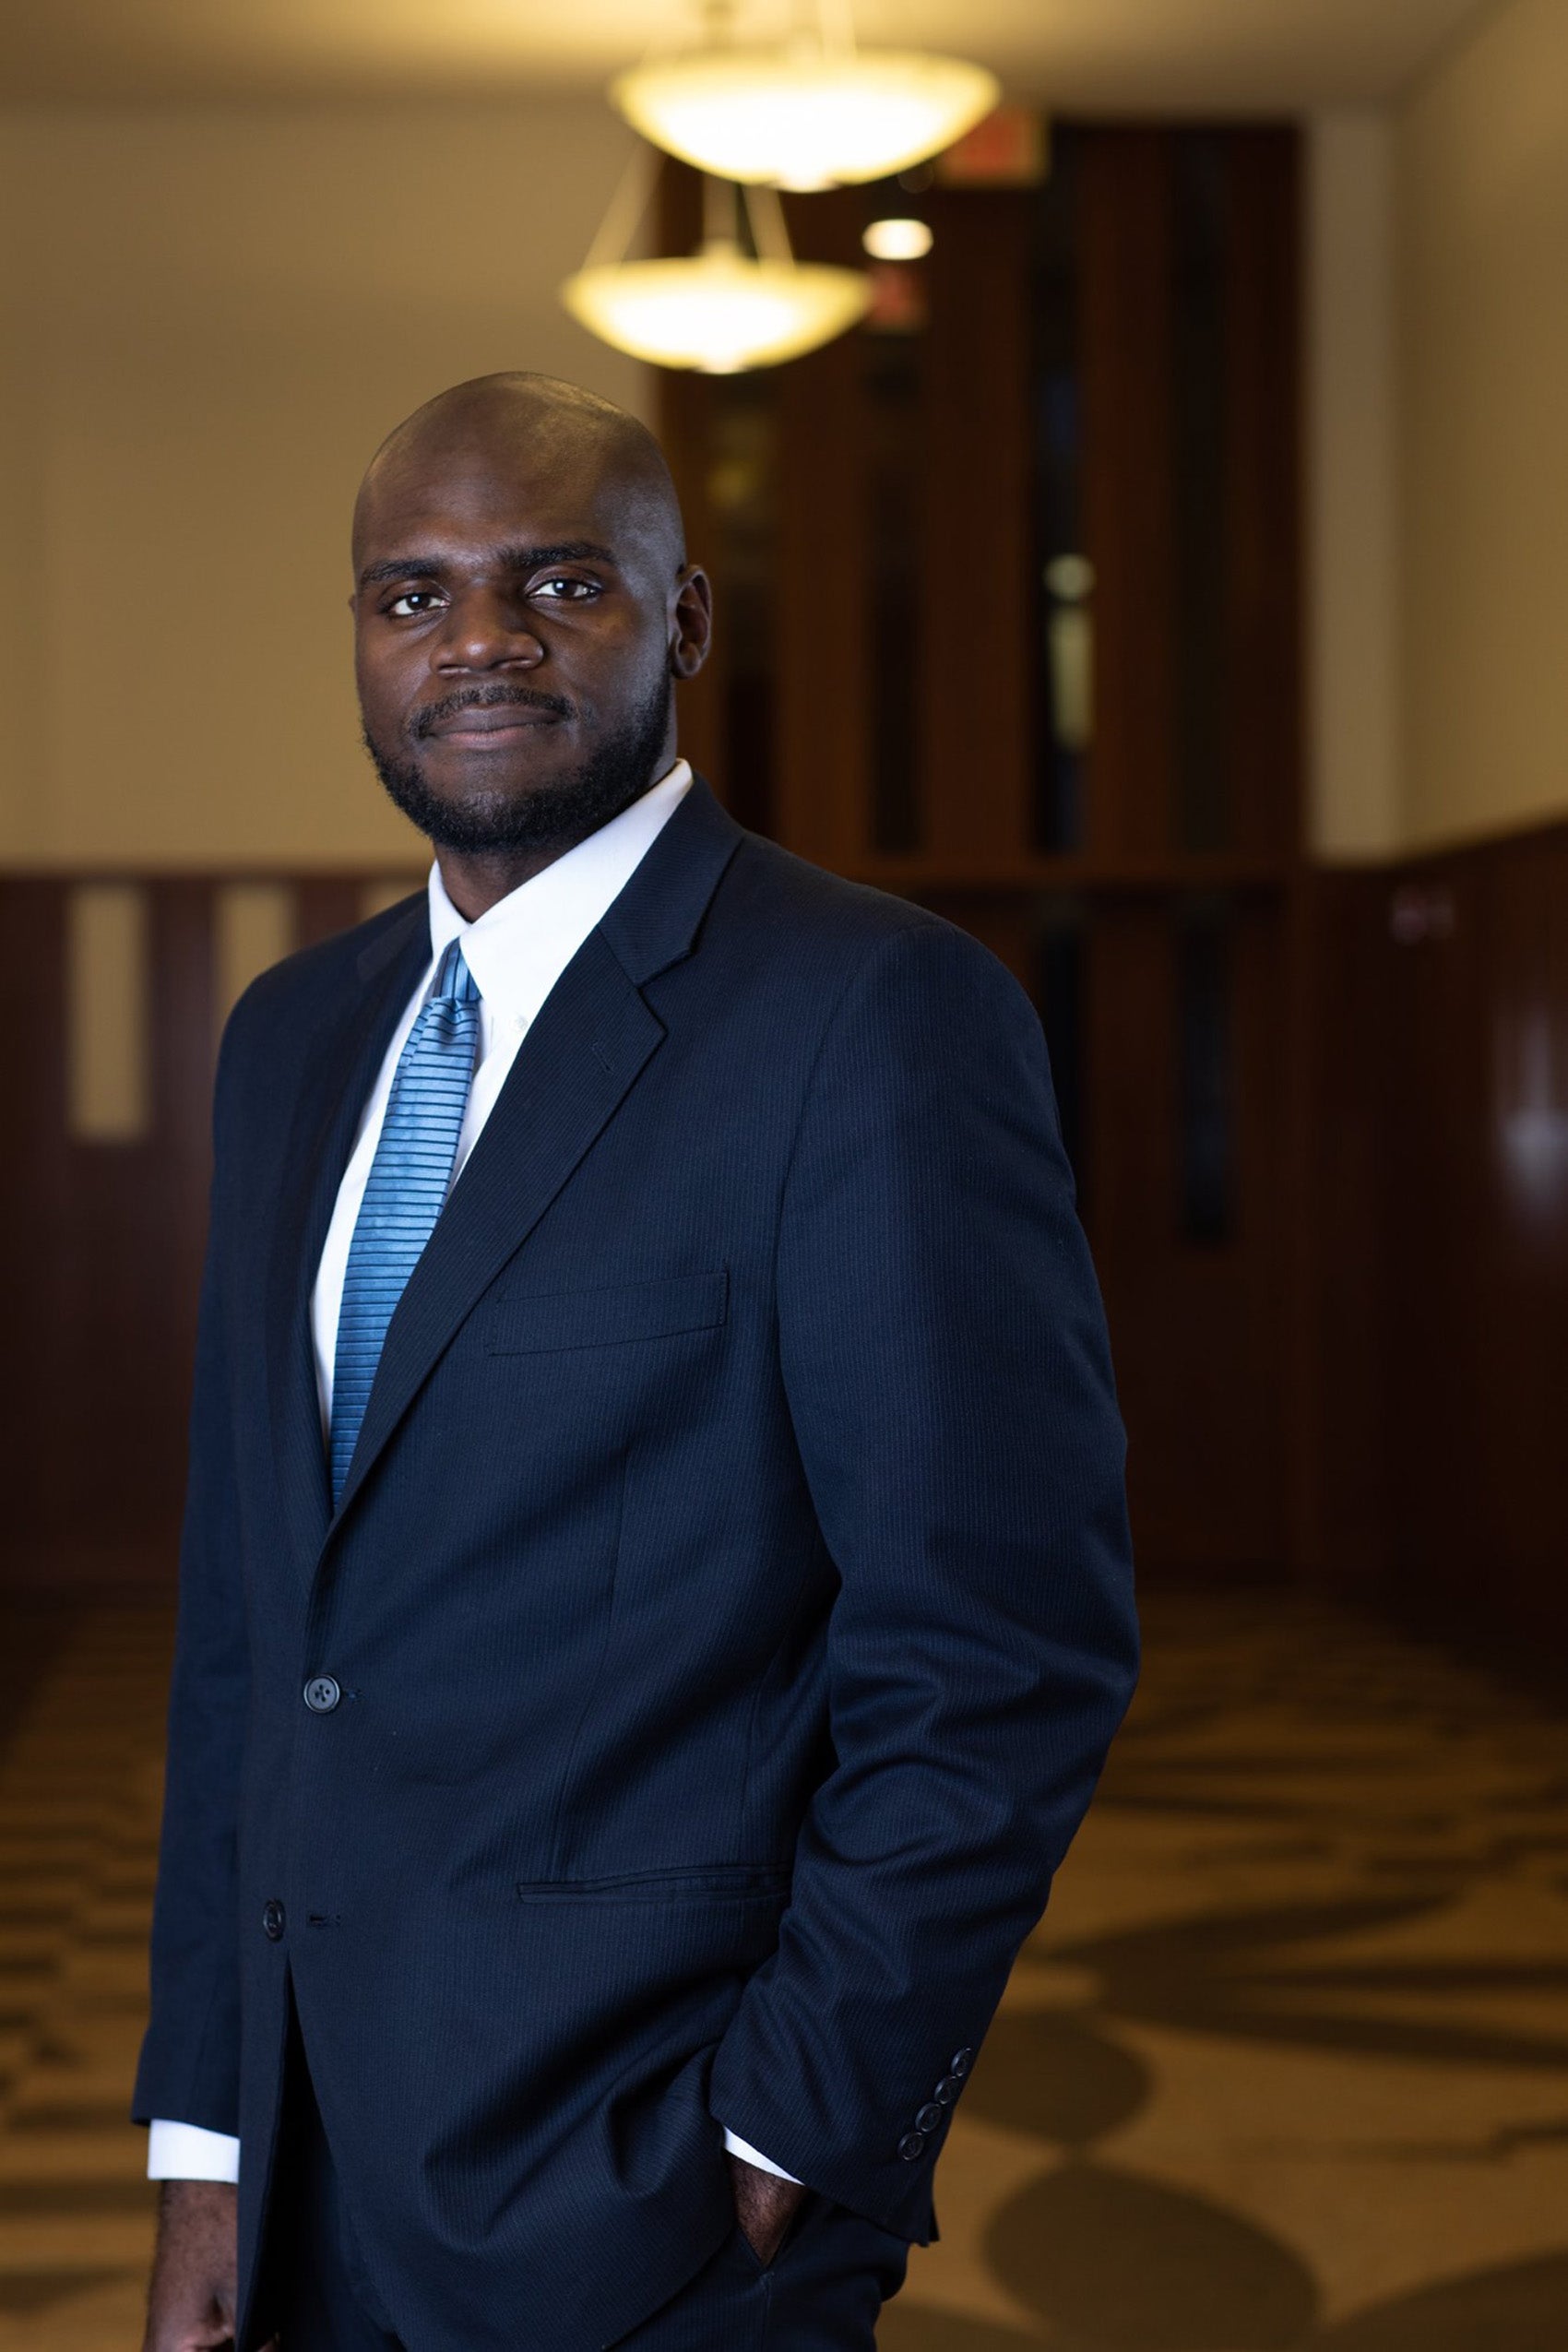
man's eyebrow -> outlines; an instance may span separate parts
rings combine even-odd
[[[536,546],[504,546],[495,551],[493,560],[505,570],[527,573],[555,564],[592,561],[618,568],[618,559],[611,548],[589,540],[573,540]],[[442,560],[426,554],[380,561],[365,566],[358,576],[362,589],[398,579],[436,579],[443,576],[447,567]]]
[[[364,588],[397,579],[432,579],[440,577],[444,566],[434,558],[410,556],[382,561],[365,566],[358,576],[359,587]]]

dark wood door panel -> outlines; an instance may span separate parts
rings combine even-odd
[[[1561,1428],[1568,1386],[1568,829],[1559,828],[1420,861],[1378,874],[1329,876],[1317,890],[1315,1099],[1320,1128],[1317,1360],[1319,1557],[1361,1565],[1360,1586],[1390,1598],[1411,1621],[1484,1644],[1559,1643],[1568,1633],[1568,1455]]]
[[[1085,418],[1083,501],[1085,548],[1095,572],[1095,719],[1088,802],[1087,846],[1099,856],[1157,861],[1170,854],[1176,709],[1172,600],[1174,564],[1171,436],[1172,241],[1169,133],[1155,126],[1087,131],[1080,156],[1082,393]]]
[[[1182,1179],[1184,1107],[1179,1030],[1179,919],[1169,907],[1129,904],[1098,911],[1091,937],[1088,991],[1088,1229],[1101,1273],[1129,1440],[1129,1486],[1139,1556],[1153,1572],[1278,1574],[1288,1555],[1286,1446],[1292,1388],[1284,1251],[1286,970],[1276,909],[1237,909],[1232,919],[1229,1025],[1229,1231],[1217,1238],[1187,1230]]]

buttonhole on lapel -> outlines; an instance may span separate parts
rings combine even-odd
[[[313,1914],[307,1915],[307,1925],[312,1929],[332,1928],[340,1927],[342,1923],[341,1915]]]

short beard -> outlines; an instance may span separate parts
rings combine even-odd
[[[384,753],[365,731],[363,742],[383,785],[394,803],[436,848],[473,855],[502,851],[547,851],[559,856],[590,836],[641,796],[656,779],[668,738],[674,682],[665,675],[619,731],[600,743],[577,769],[550,784],[513,792],[479,791],[458,805],[441,797],[430,787],[418,757],[395,758]],[[443,716],[462,707],[488,707],[505,703],[543,705],[543,695],[491,687],[439,706]]]

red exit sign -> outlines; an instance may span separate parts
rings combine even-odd
[[[1049,171],[1049,135],[1046,118],[1037,110],[1019,105],[1003,104],[934,161],[937,181],[947,185],[1036,185],[1045,181]]]

